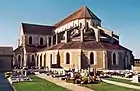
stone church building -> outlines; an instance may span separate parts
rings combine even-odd
[[[130,69],[132,64],[133,64],[133,56],[132,51],[120,45],[119,40],[119,36],[113,31],[103,28],[101,24],[102,21],[88,8],[85,6],[83,6],[75,12],[57,23],[51,26],[34,24],[22,23],[20,29],[20,35],[18,41],[18,46],[14,51],[14,65],[18,67],[36,67],[40,68],[42,67],[46,68],[47,67],[57,69],[70,69],[68,68],[82,69],[95,68],[99,70],[117,70]]]

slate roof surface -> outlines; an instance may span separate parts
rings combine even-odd
[[[70,41],[72,42],[64,43],[65,42],[61,43],[48,47],[49,48],[45,47],[47,48],[43,48],[40,50],[38,51],[47,50],[53,50],[68,49],[91,49],[89,50],[93,49],[91,50],[98,49],[104,49],[119,50],[125,50],[132,51],[120,45],[116,44],[107,43],[103,42],[89,41],[82,42],[78,41]]]
[[[35,34],[48,35],[52,35],[53,34],[53,30],[56,28],[53,26],[52,26],[38,25],[34,24],[22,23],[22,26],[24,34]]]
[[[92,11],[88,8],[86,7],[88,6],[84,6],[82,7],[78,10],[70,15],[64,19],[60,21],[53,26],[58,27],[59,27],[71,21],[78,19],[84,19],[82,18],[89,19],[96,19],[100,21],[101,21],[96,15],[92,13]]]

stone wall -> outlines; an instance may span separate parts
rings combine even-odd
[[[130,69],[132,64],[133,64],[133,60],[132,56],[133,56],[131,52],[124,50],[109,50],[111,51],[107,51],[108,64],[107,62],[108,68],[106,69],[113,70],[119,70],[126,69]],[[112,62],[113,61],[112,57],[112,53],[114,53],[115,52],[117,56],[117,59],[115,59],[119,62],[118,63],[117,65],[113,65]],[[128,56],[128,58],[126,61],[126,56]]]
[[[94,64],[90,64],[90,68],[104,69],[103,68],[103,51],[101,50],[83,50],[83,52],[82,61],[88,61],[89,63],[90,59],[90,53],[93,52],[94,54]],[[88,62],[84,62],[86,63]]]

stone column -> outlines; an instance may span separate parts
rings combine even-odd
[[[96,28],[97,29],[93,29],[95,30],[95,37],[97,42],[101,41],[100,40],[100,30]]]
[[[107,60],[107,56],[106,58],[107,54],[106,51],[103,51],[103,69],[106,69],[107,65],[107,61],[106,63]]]
[[[79,60],[78,65],[79,63],[78,68],[80,71],[81,67],[81,61],[82,61],[81,57],[81,53],[77,56],[79,56]]]
[[[49,36],[47,36],[47,47],[49,47]]]
[[[38,36],[36,34],[35,39],[35,44],[38,45]]]
[[[38,55],[38,66],[40,69],[40,55]]]
[[[49,70],[51,67],[51,63],[52,65],[51,58],[50,54],[49,53],[49,62],[48,60],[49,64],[48,63]]]
[[[65,31],[65,43],[69,42],[68,41],[68,34],[66,30]]]
[[[55,64],[58,64],[57,59],[57,53],[55,53]]]
[[[44,54],[42,54],[42,68],[44,65]]]
[[[51,36],[51,47],[53,44],[53,36]]]
[[[35,53],[35,67],[37,67],[37,55]]]
[[[81,29],[81,33],[80,31],[81,35],[80,34],[81,39],[81,42],[85,41],[84,40],[84,31],[83,33],[84,29]]]
[[[24,54],[24,59],[23,66],[26,67],[27,65],[27,56],[28,55]]]
[[[56,43],[57,45],[59,40],[58,39],[58,33],[56,33]]]

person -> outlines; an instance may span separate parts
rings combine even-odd
[[[47,72],[49,72],[49,67],[47,65],[46,70],[47,68]]]
[[[80,73],[81,76],[83,77],[85,74],[83,69]]]
[[[100,81],[101,81],[101,79],[98,75],[97,77],[97,80]]]
[[[70,72],[70,77],[74,78],[72,77],[74,77],[74,73],[72,72]]]
[[[72,68],[72,72],[75,72],[75,68]]]
[[[70,67],[69,69],[69,73],[71,71]]]
[[[80,82],[81,78],[80,77],[80,73],[76,73],[74,76],[74,84],[76,84]]]

